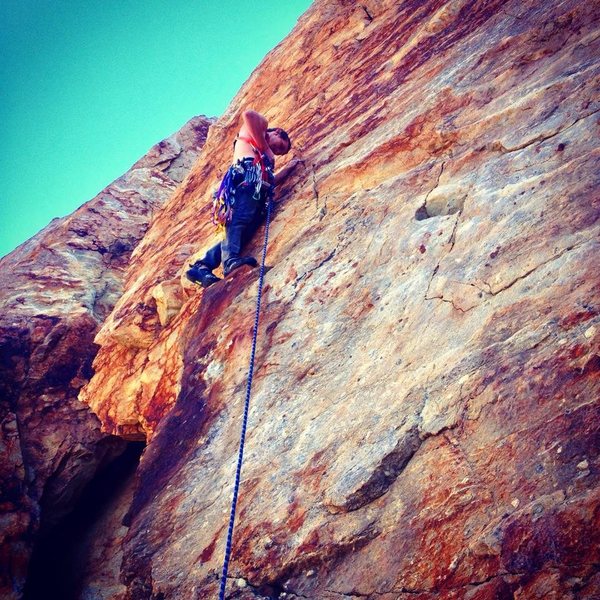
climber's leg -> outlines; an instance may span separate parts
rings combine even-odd
[[[219,242],[209,249],[201,260],[197,261],[190,267],[186,273],[186,277],[190,280],[203,286],[207,287],[220,280],[220,279],[212,273],[212,270],[220,265],[222,252],[221,247],[222,242]]]
[[[253,235],[259,222],[261,207],[260,202],[254,199],[254,189],[249,187],[248,189],[238,188],[232,212],[232,220],[226,227],[226,235],[221,247],[224,272],[225,276],[236,268],[245,264],[256,266],[258,262],[252,257],[240,257],[241,250]]]

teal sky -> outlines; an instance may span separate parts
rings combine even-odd
[[[226,0],[0,0],[0,168],[0,257],[6,254],[47,225],[50,220],[70,213],[123,173],[155,143],[175,132],[194,115],[220,116],[239,89],[266,54],[288,34],[301,14],[312,4],[310,0],[263,0],[255,3]]]

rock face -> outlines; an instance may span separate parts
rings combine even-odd
[[[316,1],[287,39],[267,56],[211,131],[202,156],[150,228],[131,260],[124,293],[96,339],[102,346],[94,362],[95,375],[82,394],[108,431],[133,439],[149,437],[129,515],[121,577],[130,600],[212,598],[217,595],[237,453],[257,289],[256,273],[248,273],[183,298],[177,315],[159,319],[155,299],[181,275],[186,256],[215,242],[208,220],[210,194],[227,165],[242,110],[251,106],[288,131],[305,164],[283,187],[272,227],[250,416],[228,591],[230,598],[393,599],[596,598],[600,595],[598,429],[599,370],[598,185],[599,6],[594,2],[473,1],[369,2]],[[262,244],[260,231],[249,250],[256,255]]]
[[[137,474],[124,531],[114,532],[120,545],[104,558],[109,569],[91,581],[107,581],[123,555],[115,600],[216,598],[235,469],[257,290],[256,273],[246,272],[203,291],[177,286],[189,256],[215,243],[208,216],[210,194],[228,164],[242,109],[252,107],[288,130],[304,164],[281,189],[271,232],[248,432],[228,588],[229,598],[394,599],[590,599],[600,597],[599,552],[598,400],[600,384],[598,243],[599,194],[598,111],[599,47],[597,3],[577,1],[378,1],[317,0],[287,39],[268,55],[210,131],[202,156],[159,213],[130,259],[122,294],[95,339],[102,346],[93,363],[95,374],[79,395],[98,416],[105,431],[130,440],[149,439]],[[18,463],[19,445],[11,442],[9,422],[5,451]],[[13,359],[13,369],[24,381],[25,361]],[[262,244],[260,230],[248,251],[257,254]],[[25,475],[13,467],[15,490]]]
[[[125,174],[70,216],[54,220],[41,232],[0,261],[0,498],[0,597],[20,598],[24,589],[25,577],[32,547],[39,532],[45,533],[70,510],[85,485],[100,467],[123,450],[124,441],[101,431],[99,419],[77,398],[80,389],[93,374],[91,364],[98,347],[92,342],[100,326],[122,293],[124,270],[135,247],[146,231],[153,216],[173,191],[198,155],[212,120],[196,116],[178,132],[155,146]]]

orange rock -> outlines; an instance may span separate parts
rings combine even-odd
[[[272,227],[252,399],[231,575],[250,584],[232,589],[239,598],[285,594],[321,599],[357,594],[368,598],[488,598],[550,593],[570,597],[595,588],[597,482],[598,388],[598,288],[597,106],[598,48],[595,9],[588,3],[491,2],[331,4],[317,0],[285,40],[267,56],[215,126],[201,158],[155,220],[132,259],[125,291],[103,329],[112,333],[136,323],[154,336],[149,347],[124,357],[113,342],[102,346],[95,362],[96,375],[81,395],[114,433],[137,414],[140,430],[151,440],[141,465],[125,543],[122,576],[131,598],[215,596],[236,456],[257,288],[255,277],[243,276],[189,296],[176,316],[160,329],[138,306],[149,306],[153,287],[182,273],[189,256],[215,240],[208,219],[210,192],[227,166],[241,111],[251,106],[288,130],[305,165],[282,188]],[[260,230],[248,250],[256,255],[262,244]]]
[[[95,375],[80,393],[109,432],[131,439],[148,438],[128,516],[120,577],[129,599],[216,597],[236,461],[257,290],[256,274],[246,273],[185,297],[179,312],[162,326],[153,307],[155,286],[180,277],[192,255],[215,241],[208,217],[211,192],[228,164],[241,111],[251,106],[288,131],[305,164],[281,188],[271,231],[247,440],[230,575],[234,597],[381,598],[593,598],[598,586],[598,466],[599,330],[597,94],[599,63],[596,6],[579,1],[525,2],[339,2],[316,1],[289,36],[267,56],[211,131],[202,155],[154,220],[129,262],[124,291],[95,340],[102,345],[94,362]],[[260,229],[248,250],[256,255],[262,246]],[[135,329],[134,344],[120,342]]]
[[[0,597],[20,599],[33,545],[40,533],[46,535],[73,507],[85,485],[101,466],[123,451],[124,441],[101,430],[101,422],[76,396],[94,372],[90,366],[98,347],[93,342],[95,334],[123,291],[123,277],[132,252],[144,234],[154,213],[182,180],[204,143],[211,120],[196,116],[178,132],[155,146],[126,173],[68,217],[53,220],[46,228],[0,261],[0,486]],[[62,595],[52,582],[45,582],[45,588]],[[136,414],[134,420],[136,434],[138,419]]]

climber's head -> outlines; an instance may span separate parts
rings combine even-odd
[[[289,152],[291,148],[291,142],[288,134],[282,128],[268,128],[266,132],[266,139],[269,146],[275,155],[283,155]]]

